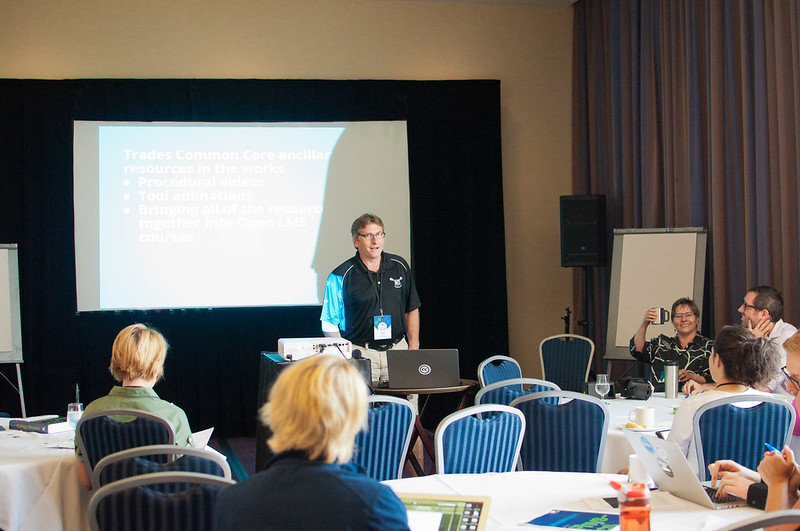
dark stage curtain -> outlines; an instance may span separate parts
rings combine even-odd
[[[666,0],[647,2],[632,0],[581,0],[575,4],[574,37],[573,182],[575,193],[598,193],[607,195],[609,228],[632,228],[704,226],[709,232],[703,333],[711,337],[725,324],[739,323],[737,309],[748,287],[761,284],[773,285],[784,293],[786,321],[797,324],[800,313],[798,305],[798,221],[800,118],[800,2],[777,0]],[[590,281],[598,343],[604,346],[608,303],[608,268],[596,269]],[[576,296],[580,288],[576,274]]]
[[[75,313],[72,180],[72,120],[197,121],[299,121],[408,120],[413,268],[421,299],[421,339],[423,348],[454,347],[460,350],[462,377],[475,379],[478,362],[492,353],[508,351],[500,130],[500,82],[492,81],[170,80],[136,80],[0,80],[0,243],[19,243],[23,353],[23,380],[29,414],[64,412],[79,382],[84,403],[106,394],[113,384],[108,368],[111,344],[118,330],[138,320],[159,328],[172,345],[166,364],[166,379],[155,386],[159,395],[185,408],[193,429],[215,426],[221,436],[249,435],[255,432],[259,351],[276,350],[278,338],[320,336],[319,307],[88,313]],[[0,385],[0,409],[19,415],[18,399],[9,385]],[[13,380],[13,366],[3,365],[0,369]],[[343,261],[353,249],[342,249]]]

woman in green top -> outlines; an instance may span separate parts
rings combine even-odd
[[[166,340],[158,331],[143,324],[133,324],[120,331],[113,343],[111,361],[109,369],[114,378],[122,384],[113,387],[109,394],[90,403],[86,408],[84,413],[113,409],[135,409],[158,415],[168,420],[174,427],[176,444],[186,446],[191,433],[188,420],[183,410],[171,403],[159,398],[153,389],[154,385],[163,377],[164,363],[168,347]],[[88,490],[92,488],[86,465],[82,460],[79,464],[79,476],[81,483]],[[78,448],[79,434],[75,433],[76,456],[81,457]]]

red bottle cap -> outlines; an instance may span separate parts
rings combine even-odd
[[[642,483],[634,483],[625,495],[629,498],[638,498],[649,497],[649,490],[646,484]]]

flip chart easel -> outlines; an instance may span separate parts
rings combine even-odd
[[[27,416],[21,374],[21,366],[23,362],[22,351],[21,328],[19,286],[18,253],[17,244],[0,244],[0,363],[10,363],[15,364],[18,384],[17,391],[20,397],[21,412],[23,417]]]

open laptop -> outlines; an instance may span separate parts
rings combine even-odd
[[[732,495],[727,496],[719,500],[715,498],[716,489],[710,487],[710,482],[701,482],[692,470],[681,449],[673,442],[627,430],[623,430],[626,437],[648,472],[660,490],[666,491],[681,498],[711,509],[724,509],[747,506],[746,500]]]
[[[490,498],[478,496],[444,495],[432,494],[416,494],[396,493],[406,507],[408,518],[409,526],[412,531],[447,531],[470,530],[480,531],[485,528],[488,517]]]
[[[387,356],[389,383],[389,389],[419,389],[456,386],[460,384],[460,375],[458,349],[429,349],[407,350],[393,349],[386,352]]]

